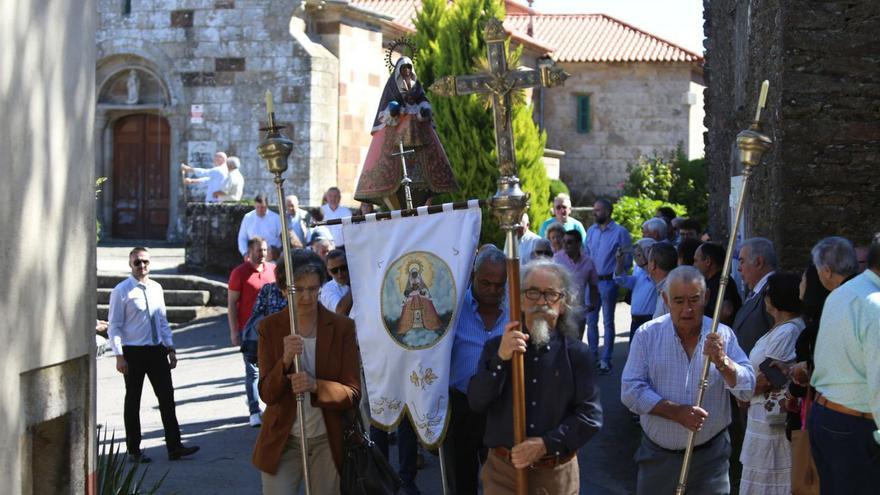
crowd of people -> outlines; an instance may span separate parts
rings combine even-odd
[[[759,237],[741,240],[732,257],[737,269],[722,281],[726,247],[708,239],[698,223],[664,207],[642,225],[641,238],[633,244],[630,232],[613,220],[613,203],[600,198],[593,206],[593,224],[587,228],[573,216],[570,198],[563,194],[554,198],[553,216],[532,233],[527,214],[520,227],[521,319],[511,323],[505,252],[490,243],[479,247],[454,331],[449,380],[450,414],[444,442],[448,481],[453,494],[513,493],[516,468],[529,469],[529,493],[575,494],[580,486],[577,452],[602,428],[603,414],[597,381],[616,366],[623,366],[619,397],[643,433],[634,458],[638,466],[637,494],[674,493],[689,434],[695,432],[695,446],[687,493],[789,494],[792,488],[792,437],[807,435],[823,493],[871,493],[880,485],[880,435],[875,417],[880,408],[880,232],[861,251],[841,236],[818,240],[803,273],[783,273],[772,241]],[[311,445],[309,459],[313,493],[338,493],[346,410],[356,410],[365,393],[351,308],[358,295],[352,292],[341,227],[311,227],[312,220],[348,217],[337,188],[330,188],[320,209],[302,211],[295,196],[288,196],[283,217],[290,230],[298,334],[290,336],[280,229],[281,216],[272,214],[264,197],[255,197],[255,208],[242,222],[238,246],[245,260],[229,274],[228,318],[231,343],[242,348],[250,426],[261,428],[252,460],[261,472],[264,493],[295,493],[303,478],[298,436],[304,431]],[[113,291],[108,332],[126,383],[126,434],[131,460],[146,462],[139,448],[138,401],[145,374],[159,396],[170,458],[180,458],[198,448],[182,446],[175,417],[170,372],[176,363],[160,287],[149,279],[149,251],[138,247],[129,258],[132,276]],[[395,432],[403,494],[419,493],[416,480],[420,447],[411,426],[404,419]],[[511,359],[516,351],[524,354],[526,441],[514,444]],[[629,347],[624,362],[614,362],[615,312],[624,291],[630,307]],[[701,406],[696,405],[704,360],[711,363]],[[390,434],[372,427],[371,436],[387,455]],[[303,428],[295,412],[298,393],[305,393]],[[300,372],[293,373],[294,356],[300,356]],[[716,332],[711,332],[713,316],[719,318]]]

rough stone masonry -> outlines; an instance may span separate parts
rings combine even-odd
[[[732,176],[741,174],[735,148],[735,133],[747,127],[754,115],[758,89],[763,79],[770,79],[770,89],[763,129],[775,142],[756,172],[746,204],[746,236],[760,235],[770,237],[776,244],[784,268],[802,270],[808,261],[809,250],[818,239],[831,235],[843,235],[859,246],[867,243],[870,233],[880,230],[880,110],[880,43],[876,42],[880,26],[880,2],[773,0],[743,2],[732,0],[704,1],[706,43],[706,91],[707,159],[710,170],[710,220],[714,238],[726,238],[729,227],[728,200]]]

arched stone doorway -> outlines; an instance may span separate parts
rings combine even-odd
[[[161,70],[152,62],[134,54],[114,54],[99,60],[96,74],[97,103],[96,114],[96,175],[108,178],[99,201],[99,219],[103,224],[102,236],[131,239],[168,239],[179,230],[178,222],[179,178],[174,172],[176,163],[180,160],[176,130],[181,127],[179,112]]]
[[[131,114],[116,120],[113,125],[113,166],[112,170],[113,192],[113,214],[112,229],[113,237],[132,239],[164,239],[168,228],[170,200],[169,191],[170,127],[166,118],[153,114]]]

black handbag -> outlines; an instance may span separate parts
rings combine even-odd
[[[357,409],[350,409],[346,414],[347,425],[343,431],[343,442],[344,446],[340,485],[342,495],[392,495],[397,493],[403,483],[385,457],[366,433]]]

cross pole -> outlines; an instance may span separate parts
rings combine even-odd
[[[539,70],[509,70],[507,65],[506,34],[501,20],[490,18],[484,30],[490,73],[441,77],[429,88],[433,93],[447,97],[474,94],[490,94],[492,99],[497,159],[500,174],[497,191],[489,201],[490,206],[506,234],[507,275],[511,321],[521,322],[519,256],[519,244],[516,233],[521,222],[522,214],[529,205],[529,196],[520,189],[517,172],[511,114],[513,91],[534,87],[551,87],[563,84],[568,74],[549,61],[539,64]],[[515,446],[526,439],[525,396],[523,354],[516,351],[512,357],[513,429]],[[516,469],[517,495],[526,495],[528,487],[526,469]]]
[[[393,153],[390,156],[399,156],[401,160],[402,170],[402,176],[401,185],[403,186],[405,195],[405,207],[408,209],[412,209],[413,205],[410,185],[412,181],[409,177],[406,165],[406,155],[415,153],[414,149],[405,150],[402,140],[399,143],[399,152]]]

